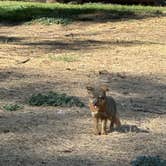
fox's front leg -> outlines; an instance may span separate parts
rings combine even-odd
[[[94,131],[96,135],[100,135],[101,134],[99,130],[99,118],[95,117],[93,118],[94,120]]]
[[[102,119],[102,123],[101,134],[106,135],[108,133],[106,131],[107,119]]]

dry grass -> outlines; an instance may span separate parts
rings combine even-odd
[[[165,93],[166,81],[166,18],[149,18],[149,19],[115,22],[100,23],[80,22],[66,26],[55,25],[47,26],[39,25],[1,26],[0,29],[0,94],[0,106],[9,103],[17,103],[24,104],[24,109],[14,112],[0,112],[0,146],[1,150],[0,159],[0,165],[6,166],[21,165],[111,165],[129,165],[130,161],[140,155],[159,155],[164,159],[166,155],[166,135],[165,131],[166,123],[166,116],[153,113],[147,113],[141,111],[160,112],[165,112],[166,104],[166,97]],[[106,136],[95,136],[92,134],[91,117],[88,108],[81,108],[41,107],[31,107],[26,104],[27,98],[35,92],[42,92],[51,91],[64,92],[69,95],[78,96],[87,104],[87,95],[85,87],[88,82],[107,83],[110,88],[109,94],[114,96],[118,103],[118,107],[125,130],[116,131]],[[58,61],[50,58],[50,56],[56,56],[73,55],[79,57],[79,60],[70,62],[62,60]],[[102,70],[106,70],[110,73],[99,74],[97,73]],[[22,63],[28,58],[31,59],[25,63]]]

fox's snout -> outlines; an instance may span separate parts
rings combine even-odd
[[[92,102],[93,105],[95,106],[99,105],[98,104],[97,105],[98,101],[97,99],[93,99]]]

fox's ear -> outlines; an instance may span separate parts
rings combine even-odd
[[[94,88],[90,86],[86,86],[86,89],[89,91],[93,91]]]
[[[107,91],[109,91],[109,89],[107,85],[103,85],[102,84],[101,89],[106,92]]]

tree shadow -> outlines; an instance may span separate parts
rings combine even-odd
[[[14,79],[16,80],[21,79],[26,77],[26,75],[22,73],[18,72],[3,70],[1,70],[0,73],[0,81],[2,82],[8,80],[6,81]]]
[[[85,126],[83,127],[84,126],[77,127],[77,119],[79,118],[81,119],[86,116],[87,119],[87,115],[86,112],[80,111],[79,112],[75,111],[70,111],[66,109],[70,109],[79,110],[75,107],[69,107],[71,108],[63,107],[53,107],[55,108],[51,107],[46,106],[48,107],[30,107],[26,112],[22,112],[22,110],[13,112],[0,112],[0,133],[8,134],[9,133],[16,133],[20,134],[31,133],[38,135],[42,135],[41,134],[45,137],[51,133],[55,135],[57,136],[55,137],[65,137],[72,138],[76,135],[81,133],[85,133]],[[35,112],[34,110],[33,108],[35,108]],[[72,120],[72,125],[71,123]]]
[[[7,36],[1,36],[0,34],[0,43],[12,43],[19,42],[23,39],[19,37],[17,37],[9,36],[11,37]]]
[[[110,90],[108,94],[114,96],[112,97],[117,98],[118,102],[127,107],[131,110],[135,112],[139,111],[152,113],[156,113],[160,114],[165,113],[166,103],[166,98],[165,94],[166,84],[158,82],[159,76],[155,76],[151,77],[145,75],[139,76],[135,75],[131,75],[123,73],[100,73],[103,71],[99,71],[99,73],[97,76],[99,83],[105,83],[109,86]],[[27,78],[29,79],[33,79],[33,82],[24,82],[24,84],[20,83],[15,85],[10,88],[0,87],[0,97],[1,101],[6,101],[4,100],[11,101],[9,100],[15,101],[19,101],[25,103],[30,96],[35,93],[40,93],[57,90],[58,92],[63,91],[64,92],[65,87],[73,86],[82,89],[83,84],[81,80],[77,82],[73,82],[72,80],[68,80],[67,76],[62,79],[60,74],[53,79],[46,75],[42,76],[38,74],[26,74],[19,71],[0,71],[0,78],[1,82],[10,82]],[[83,96],[79,96],[86,102],[88,99],[88,97]],[[96,75],[93,74],[90,78],[92,80],[96,80]],[[41,77],[48,78],[48,81],[43,81]],[[72,95],[73,87],[69,93]]]
[[[22,153],[18,150],[17,153],[10,148],[14,146],[12,144],[8,144],[5,149],[5,144],[2,149],[4,150],[4,151],[2,154],[3,158],[0,158],[0,163],[4,166],[20,165],[24,166],[29,165],[33,166],[40,165],[55,166],[53,165],[61,166],[65,166],[69,165],[76,166],[86,166],[105,165],[113,165],[117,165],[117,161],[113,158],[107,159],[107,160],[103,158],[103,155],[93,153],[88,155],[86,154],[75,154],[75,151],[66,150],[58,152],[57,153],[56,155],[48,154],[47,154],[46,150],[43,154],[47,155],[46,156],[42,156],[42,154],[38,154],[38,152],[31,152],[32,149],[27,145],[28,146],[22,145],[21,147],[26,150],[26,153]],[[12,150],[11,151],[6,157],[3,153],[6,152],[6,149]],[[121,159],[118,163],[122,163],[123,164],[124,159]],[[23,151],[24,152],[25,152],[25,150]]]
[[[98,82],[101,84],[107,84],[110,90],[107,95],[112,95],[115,99],[116,97],[119,103],[120,103],[129,109],[134,112],[139,112],[159,114],[165,114],[166,112],[165,107],[166,109],[166,98],[165,93],[166,85],[162,82],[159,83],[158,81],[160,78],[165,76],[153,75],[150,76],[146,75],[139,76],[135,75],[131,75],[126,73],[110,73],[106,71],[99,71],[99,74],[92,76],[92,80],[96,77],[98,78]]]
[[[131,40],[112,40],[108,41],[92,40],[82,40],[74,39],[74,37],[77,35],[73,34],[72,35],[73,37],[72,41],[59,40],[60,39],[54,40],[45,40],[29,42],[27,37],[27,41],[26,42],[26,38],[17,38],[16,39],[13,37],[6,37],[4,36],[2,40],[4,42],[6,41],[11,44],[14,43],[12,44],[27,46],[34,48],[38,48],[43,50],[47,52],[51,52],[50,51],[59,49],[62,50],[73,50],[90,49],[95,49],[107,46],[108,45],[123,47],[131,47],[139,45],[163,45],[165,44],[161,42],[151,41]]]
[[[148,41],[131,40],[126,41],[124,40],[107,41],[93,40],[75,40],[74,38],[73,42],[70,43],[66,42],[62,42],[55,40],[47,40],[36,42],[31,42],[25,43],[27,42],[22,42],[23,45],[27,45],[38,46],[42,45],[43,46],[56,46],[54,47],[59,46],[60,48],[63,47],[67,47],[71,48],[81,45],[83,47],[91,46],[91,45],[95,46],[100,45],[105,45],[107,44],[121,46],[125,46],[142,45],[147,45],[156,44],[160,44],[164,45],[164,43]]]
[[[130,47],[138,45],[152,45],[150,44],[158,45],[156,44],[164,45],[164,43],[157,42],[145,41],[132,40],[128,41],[123,40],[109,41],[90,40],[74,40],[71,42],[66,42],[54,40],[50,41],[51,40],[44,40],[46,41],[32,42],[30,43],[29,41],[28,43],[24,42],[23,42],[19,44],[25,45],[39,47],[42,49],[53,50],[57,49],[72,50],[88,49],[95,49],[103,47],[101,46],[110,45],[114,45],[122,47]]]

